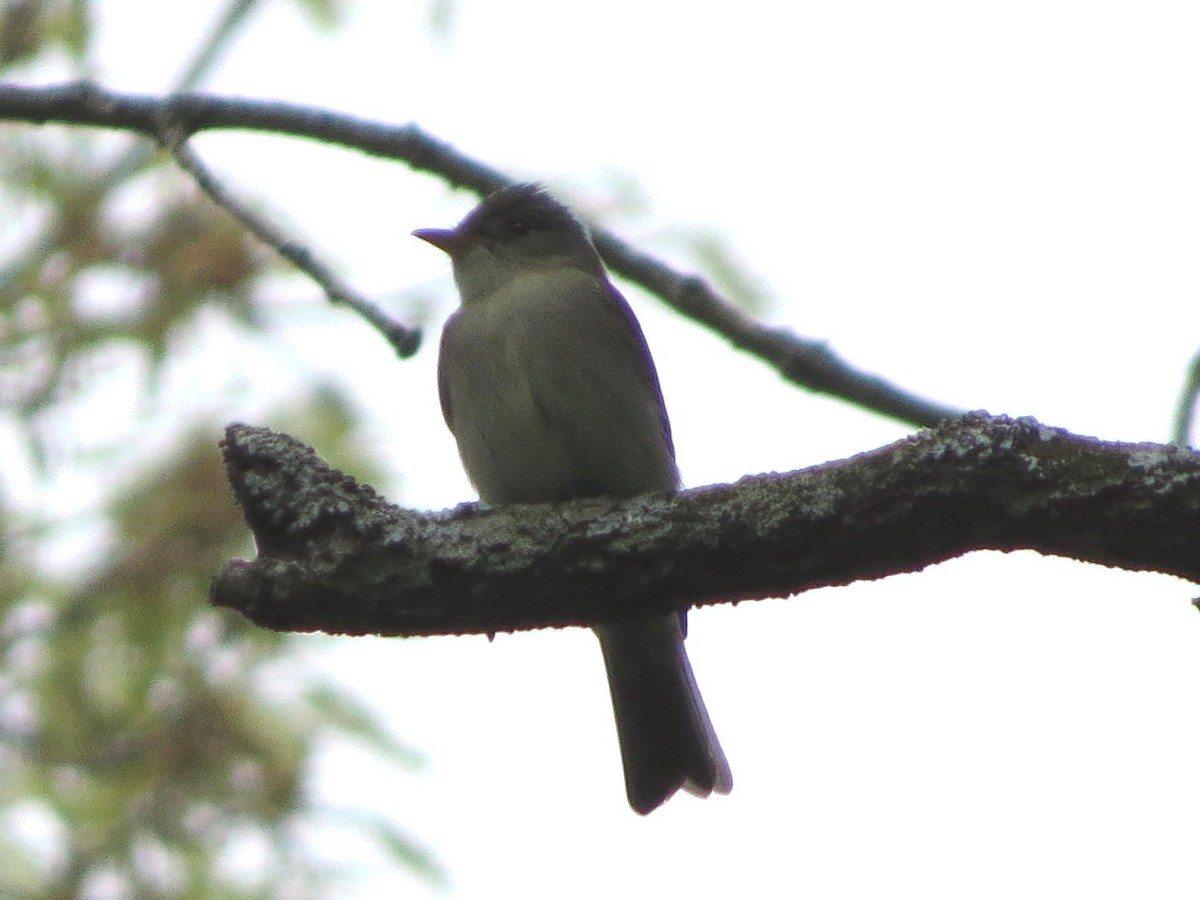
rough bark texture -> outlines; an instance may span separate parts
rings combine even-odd
[[[227,562],[212,584],[212,601],[276,630],[395,635],[478,633],[592,623],[635,614],[792,594],[812,588],[912,571],[975,550],[1033,550],[1126,569],[1158,571],[1200,582],[1200,453],[1168,445],[1106,443],[1021,419],[972,415],[871,452],[797,472],[746,477],[735,483],[625,501],[591,500],[487,510],[468,504],[441,513],[414,512],[390,505],[372,489],[325,465],[312,450],[289,436],[243,425],[230,425],[222,445],[232,486],[257,541],[258,559]]]

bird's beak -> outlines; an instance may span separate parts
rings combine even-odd
[[[457,229],[419,229],[411,233],[416,237],[429,243],[447,253],[453,255],[455,251],[461,247],[464,241],[464,235]]]

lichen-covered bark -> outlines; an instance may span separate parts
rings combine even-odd
[[[1127,569],[1159,571],[1200,582],[1200,454],[1170,445],[1106,443],[1021,419],[973,415],[857,457],[791,473],[747,477],[735,483],[625,501],[593,500],[489,510],[469,505],[429,514],[393,507],[368,487],[325,465],[311,449],[287,435],[241,425],[229,426],[223,447],[231,483],[258,544],[257,560],[227,562],[212,585],[212,602],[241,611],[257,623],[276,629],[395,635],[471,633],[578,624],[673,608],[776,596],[915,570],[977,549],[1029,549]]]

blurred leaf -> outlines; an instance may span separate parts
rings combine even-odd
[[[14,177],[25,190],[24,203],[42,216],[29,237],[10,259],[0,263],[0,309],[12,310],[14,315],[0,314],[0,382],[14,407],[27,419],[58,399],[73,370],[115,345],[139,350],[148,359],[147,376],[153,378],[176,336],[192,324],[200,310],[217,305],[223,314],[253,328],[259,325],[251,289],[258,279],[279,264],[235,220],[193,190],[181,191],[178,176],[147,183],[160,194],[160,209],[144,222],[120,216],[111,191],[97,184],[99,164],[86,148],[76,154],[61,154],[53,164],[14,142]],[[121,301],[111,308],[94,307],[92,283],[99,276],[120,287]]]
[[[447,883],[445,872],[409,835],[401,831],[386,820],[374,816],[371,821],[363,823],[363,830],[372,835],[397,862],[424,876],[433,883],[443,885]]]
[[[315,684],[308,692],[305,699],[324,722],[338,729],[346,735],[355,737],[384,757],[403,767],[414,767],[424,763],[421,755],[392,736],[379,722],[378,717],[347,694],[331,689],[327,684]]]
[[[193,306],[210,291],[237,292],[258,269],[251,249],[252,243],[244,228],[223,211],[216,209],[208,199],[196,196],[178,199],[165,208],[145,230],[130,236],[129,245],[139,265],[156,275],[159,281],[158,289],[161,296],[180,298],[181,305]]]
[[[697,231],[683,238],[691,249],[703,271],[709,276],[717,287],[739,306],[749,312],[760,315],[771,305],[766,292],[751,272],[748,266],[738,255],[727,239],[720,233],[709,231]]]
[[[90,4],[85,0],[71,0],[66,11],[63,16],[61,31],[63,44],[74,57],[81,59],[85,56],[89,46],[92,31],[90,16]]]
[[[343,0],[296,0],[299,7],[313,25],[324,32],[332,32],[343,25],[346,17],[347,3]]]
[[[31,61],[47,48],[58,48],[66,51],[70,58],[80,60],[86,55],[91,32],[89,4],[84,0],[5,0],[0,12],[0,68]]]
[[[0,15],[0,68],[28,60],[38,52],[45,38],[44,25],[41,18],[43,4],[42,0],[6,0]]]
[[[458,0],[430,0],[427,10],[426,19],[431,37],[442,44],[448,43],[453,35],[459,9]]]
[[[48,624],[23,636],[13,623],[0,665],[0,710],[24,705],[33,716],[21,726],[0,716],[0,777],[9,788],[0,797],[1,814],[36,796],[66,828],[62,855],[72,862],[55,887],[70,894],[96,872],[116,869],[131,893],[152,889],[155,876],[142,848],[147,840],[172,857],[182,883],[178,895],[213,896],[214,860],[234,834],[248,828],[265,834],[296,827],[306,806],[304,787],[318,734],[364,742],[391,762],[410,766],[417,757],[387,733],[358,702],[325,683],[301,681],[281,692],[266,668],[294,641],[207,606],[207,579],[228,556],[246,550],[246,533],[225,481],[214,426],[196,430],[118,495],[111,513],[110,551],[104,564],[70,587],[43,581],[39,594],[51,603]],[[417,873],[433,871],[427,858],[393,826],[364,819],[364,836]],[[333,874],[314,862],[295,859],[287,843],[266,842],[275,849],[263,872],[293,870],[315,885]],[[312,407],[320,431],[334,409],[343,440],[331,446],[338,456],[354,457],[345,410],[325,400]],[[22,602],[14,593],[26,586],[0,566],[10,624],[18,619]],[[275,896],[266,880],[251,887],[262,896]],[[19,883],[0,877],[0,891],[17,889]],[[306,419],[298,407],[286,417]],[[31,861],[11,868],[25,873]]]
[[[374,815],[346,811],[338,817],[355,829],[367,835],[396,862],[420,874],[428,881],[436,885],[445,886],[448,882],[446,873],[427,851],[423,850],[413,838],[386,820]]]

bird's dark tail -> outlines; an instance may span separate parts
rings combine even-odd
[[[628,802],[639,815],[651,812],[681,788],[702,797],[714,792],[727,794],[733,785],[730,770],[700,695],[685,649],[680,617],[668,616],[606,624],[595,629],[604,655],[623,763]]]

